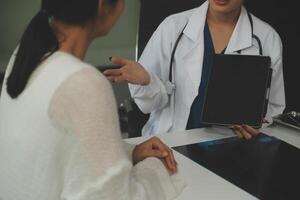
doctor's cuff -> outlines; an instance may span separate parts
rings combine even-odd
[[[157,75],[150,72],[149,71],[150,77],[150,79],[149,88],[150,86],[153,91],[163,91],[167,93],[167,95],[172,95],[174,93],[175,89],[175,84],[169,81],[167,81],[163,82]]]
[[[163,89],[165,87],[163,83],[156,75],[151,72],[148,71],[150,78],[150,82],[149,84],[144,86],[136,85],[129,84],[130,91],[133,98],[143,98],[147,97],[148,98],[152,98],[162,91],[162,87]]]

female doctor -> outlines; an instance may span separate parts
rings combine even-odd
[[[271,66],[273,71],[270,95],[267,114],[263,122],[271,122],[273,116],[282,113],[285,107],[285,100],[282,61],[282,44],[279,36],[271,26],[247,12],[243,4],[243,0],[208,0],[198,8],[179,13],[166,18],[156,30],[146,47],[138,63],[113,57],[111,62],[124,66],[120,69],[106,71],[105,75],[113,82],[128,82],[131,94],[140,109],[145,113],[151,113],[150,119],[143,129],[143,135],[149,135],[204,127],[200,120],[201,116],[204,96],[210,69],[211,60],[214,53],[222,54],[262,55],[271,57]],[[233,127],[233,131],[240,137],[248,139],[260,132],[247,125]]]

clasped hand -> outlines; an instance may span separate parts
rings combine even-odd
[[[136,146],[134,150],[132,156],[134,164],[135,163],[137,163],[149,157],[155,157],[161,160],[162,162],[170,173],[173,174],[177,172],[177,163],[174,158],[173,151],[158,138],[154,137]]]

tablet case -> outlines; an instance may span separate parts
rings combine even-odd
[[[272,76],[271,61],[270,57],[263,56],[241,55],[233,55],[215,54],[213,57],[211,72],[205,96],[204,109],[203,107],[202,122],[205,124],[230,126],[235,125],[241,125],[246,124],[256,128],[260,128],[267,111],[269,94]]]

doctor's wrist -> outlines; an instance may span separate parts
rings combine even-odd
[[[146,86],[150,84],[151,79],[150,74],[140,63],[134,62],[132,63],[133,67],[130,68],[128,74],[128,78],[129,78],[128,82],[133,84],[137,84],[142,86]]]
[[[139,74],[140,78],[139,77],[140,81],[140,85],[142,86],[146,86],[150,84],[151,80],[151,73],[146,70],[142,65],[138,63],[140,67],[140,76]]]
[[[145,70],[145,72],[143,80],[141,83],[142,86],[146,86],[150,84],[151,80],[151,77],[149,73]]]

